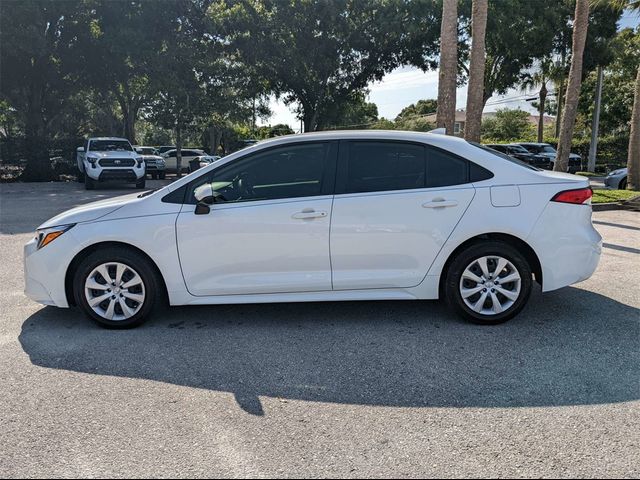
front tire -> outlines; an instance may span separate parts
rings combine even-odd
[[[166,177],[166,172],[163,171],[159,173],[159,178],[160,180],[164,180]]]
[[[497,241],[489,241],[472,245],[458,254],[448,268],[444,286],[447,303],[462,317],[474,323],[485,325],[493,325],[505,322],[516,316],[525,306],[531,293],[532,283],[532,273],[530,265],[524,256],[509,244]]]
[[[622,179],[619,184],[619,189],[622,190],[626,190],[627,188],[627,177],[626,177]]]
[[[139,189],[144,189],[146,184],[146,179],[147,178],[143,177],[137,181],[136,182],[136,188]]]
[[[155,305],[161,288],[161,283],[155,270],[148,260],[136,252],[112,247],[92,253],[81,262],[75,273],[73,281],[74,300],[87,316],[105,328],[118,329],[133,328],[143,323]]]

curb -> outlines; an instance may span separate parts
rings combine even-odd
[[[592,204],[592,211],[596,212],[603,211],[620,210],[625,209],[625,205],[621,203],[615,202],[611,202],[609,203],[602,203]]]

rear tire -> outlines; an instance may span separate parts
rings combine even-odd
[[[143,177],[137,181],[136,184],[136,188],[139,189],[144,189],[146,184],[146,179],[147,178]]]
[[[85,188],[87,190],[94,190],[95,188],[95,182],[92,178],[85,174],[84,176]]]
[[[82,261],[76,270],[73,280],[73,290],[75,301],[87,316],[105,328],[116,329],[133,328],[143,323],[155,306],[163,287],[156,271],[147,259],[138,253],[127,249],[111,247],[91,254]],[[92,306],[89,302],[99,300],[101,296],[105,299],[101,302]],[[118,282],[118,268],[122,270],[120,281]],[[133,284],[124,289],[128,283]],[[92,285],[97,288],[91,290]]]
[[[531,293],[532,283],[532,270],[525,257],[509,244],[498,241],[485,241],[487,242],[473,244],[458,254],[453,260],[447,270],[444,287],[447,303],[462,317],[474,323],[484,325],[496,325],[507,321],[516,316],[525,306]]]

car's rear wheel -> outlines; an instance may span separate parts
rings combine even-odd
[[[155,304],[161,283],[149,261],[139,254],[125,249],[110,248],[93,253],[83,260],[75,272],[73,283],[74,297],[77,305],[79,305],[88,317],[105,327],[119,329],[135,327],[143,323]]]
[[[474,244],[458,254],[448,268],[445,283],[445,293],[448,303],[463,317],[475,323],[489,325],[502,323],[516,316],[525,306],[532,288],[532,270],[525,257],[509,244],[496,241]]]

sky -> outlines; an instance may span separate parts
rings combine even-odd
[[[381,81],[370,83],[368,87],[369,92],[368,101],[375,103],[378,108],[379,116],[389,119],[394,119],[403,108],[422,99],[437,99],[438,70],[424,72],[414,67],[400,67],[385,75]],[[490,112],[503,108],[520,109],[534,113],[536,110],[524,98],[530,96],[517,89],[512,89],[504,95],[492,97],[487,103],[484,112]],[[258,122],[262,125],[273,125],[281,123],[287,124],[296,132],[300,132],[300,122],[290,108],[274,98],[271,98],[270,105],[273,114],[268,120]],[[640,23],[639,14],[626,11],[619,22],[619,29],[637,27]],[[467,89],[466,85],[458,88],[457,93],[457,109],[465,108]]]

